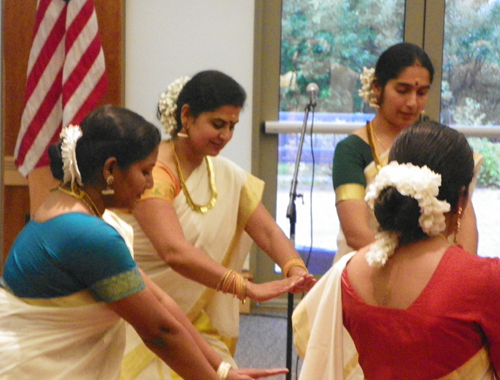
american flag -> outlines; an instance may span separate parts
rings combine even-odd
[[[35,168],[49,165],[47,150],[51,144],[58,141],[61,127],[70,124],[79,124],[88,112],[96,107],[107,89],[107,80],[104,57],[99,34],[95,8],[92,0],[38,0],[33,40],[28,66],[25,104],[14,154],[16,166],[25,177]]]

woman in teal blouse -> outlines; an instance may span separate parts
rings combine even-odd
[[[251,369],[233,370],[210,348],[174,301],[141,272],[132,258],[132,229],[106,208],[132,209],[144,191],[153,185],[151,173],[157,159],[160,134],[156,127],[131,111],[121,108],[106,106],[93,111],[79,126],[66,126],[61,133],[61,143],[50,148],[52,173],[62,183],[49,196],[17,238],[8,256],[0,283],[0,379],[41,379],[118,380],[125,344],[125,321],[133,326],[152,354],[158,356],[186,379],[233,379],[245,380],[285,373],[287,369],[265,370]]]

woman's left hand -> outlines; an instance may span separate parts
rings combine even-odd
[[[226,379],[229,380],[253,380],[273,376],[284,374],[288,374],[289,370],[285,368],[262,369],[252,368],[245,368],[241,369],[231,369]]]
[[[298,282],[296,286],[290,290],[290,293],[296,294],[308,292],[316,283],[317,281],[311,273],[310,275],[307,271],[300,267],[295,267],[290,269],[288,273],[288,278],[297,277],[302,277],[305,279],[301,282]]]

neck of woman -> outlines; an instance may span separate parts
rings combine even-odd
[[[99,190],[89,186],[85,187],[72,189],[71,186],[65,185],[58,185],[50,194],[48,198],[40,208],[40,212],[37,211],[37,216],[43,219],[70,212],[84,212],[101,218],[105,210],[103,198]]]
[[[401,132],[401,129],[395,127],[389,123],[378,113],[372,121],[372,127],[375,134],[378,138],[381,144],[387,149],[389,149],[394,141]]]
[[[425,238],[416,242],[405,245],[398,246],[395,251],[393,256],[389,260],[391,260],[394,262],[399,261],[399,259],[407,258],[429,254],[433,254],[435,252],[444,252],[449,246],[454,244],[448,241],[448,237],[444,232],[435,236]],[[397,260],[392,260],[393,258]]]
[[[96,207],[101,217],[104,212],[106,207],[112,208],[114,206],[112,205],[107,206],[103,197],[101,193],[101,191],[89,186],[88,188],[84,188],[84,189],[91,201]]]
[[[171,142],[174,154],[178,160],[179,164],[183,171],[188,175],[197,167],[203,162],[205,156],[196,151],[195,147],[193,147],[189,138],[190,137],[181,135],[182,136],[177,136],[171,140]]]

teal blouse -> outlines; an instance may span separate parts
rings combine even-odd
[[[97,298],[107,302],[113,302],[136,293],[144,289],[145,285],[129,250],[120,234],[111,226],[99,218],[81,213],[68,213],[41,223],[31,220],[23,229],[13,244],[5,263],[2,284],[16,296],[24,298],[49,298],[64,297],[83,290],[89,290],[95,294]]]

